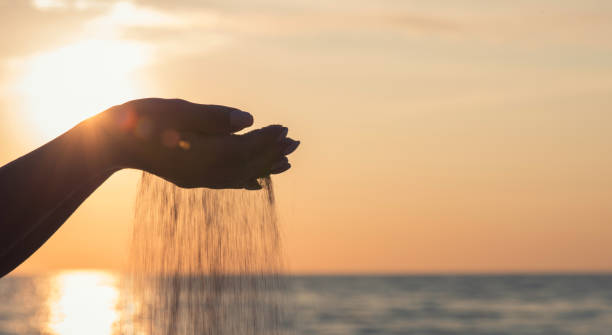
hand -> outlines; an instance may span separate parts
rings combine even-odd
[[[279,125],[270,126],[252,131],[243,135],[232,134],[253,124],[253,119],[250,114],[231,107],[197,104],[178,99],[166,99],[150,98],[131,101],[111,108],[95,117],[91,121],[95,127],[101,127],[106,149],[113,164],[120,168],[137,168],[157,175],[181,187],[236,188],[257,189],[261,188],[256,179],[288,170],[291,166],[286,156],[297,148],[299,142],[286,137],[288,129]]]

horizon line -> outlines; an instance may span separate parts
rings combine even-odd
[[[365,277],[387,277],[400,276],[404,277],[435,276],[446,276],[450,277],[455,276],[574,276],[605,275],[612,275],[612,269],[607,270],[493,270],[489,271],[485,270],[443,271],[340,271],[336,272],[328,271],[301,271],[297,272],[283,271],[276,273],[283,276],[306,277],[340,277],[344,276]],[[123,271],[114,269],[96,268],[67,268],[47,271],[33,271],[9,273],[6,277],[26,277],[52,275],[61,273],[80,272],[102,272],[115,274],[119,275],[128,271]]]

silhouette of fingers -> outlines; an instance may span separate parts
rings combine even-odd
[[[203,132],[209,134],[225,134],[239,131],[253,124],[253,118],[251,114],[235,108],[219,105],[211,105],[199,104],[188,102],[182,103],[182,111],[185,115],[183,123],[186,129]]]
[[[281,146],[281,154],[284,155],[288,155],[295,151],[300,144],[300,141],[297,141],[291,138],[286,138],[282,141]]]
[[[213,135],[190,131],[163,131],[160,135],[160,145],[147,146],[148,150],[142,163],[136,167],[164,176],[181,187],[242,188],[254,190],[263,188],[256,179],[273,174],[278,174],[287,170],[291,167],[286,156],[294,151],[299,146],[300,142],[287,137],[288,129],[277,124],[252,131],[243,135]]]
[[[279,174],[284,172],[290,169],[291,165],[288,161],[287,157],[283,157],[274,161],[260,162],[249,167],[246,172],[249,175],[254,176],[245,183],[244,188],[248,190],[256,190],[263,189],[261,185],[258,181],[258,179],[268,176],[272,174]]]
[[[242,174],[250,180],[251,179],[261,178],[267,176],[271,174],[278,174],[283,172],[289,169],[290,167],[287,157],[283,156],[279,156],[277,152],[269,151],[256,159],[252,161],[244,167]]]
[[[217,135],[225,134],[229,134],[250,126],[253,124],[253,117],[248,113],[232,107],[217,105],[196,104],[182,99],[172,99],[148,98],[128,102],[121,106],[123,113],[127,113],[126,119],[135,118],[134,126],[138,128],[139,124],[154,123],[150,126],[160,131],[167,129],[178,131],[191,131]]]
[[[257,154],[253,156],[251,160],[240,170],[241,179],[245,176],[249,178],[244,185],[244,189],[255,190],[261,189],[261,185],[257,182],[257,178],[261,178],[273,174],[279,174],[288,170],[291,166],[286,156],[296,150],[300,142],[284,136],[286,136],[286,127],[280,134],[280,141],[278,136],[273,143],[261,148],[261,144]],[[263,144],[267,141],[262,140]],[[246,136],[251,133],[243,135]]]
[[[244,188],[248,190],[258,190],[262,189],[262,187],[257,180],[258,179],[253,179],[249,180],[245,183]]]
[[[286,137],[288,130],[287,128],[280,125],[271,125],[269,126],[254,130],[240,136],[241,139],[244,145],[243,149],[248,152],[247,156],[251,157],[255,156],[264,151],[268,150],[272,147],[279,147],[281,143]]]
[[[291,165],[288,161],[287,157],[283,157],[283,158],[275,162],[272,166],[270,170],[270,174],[279,174],[288,170],[291,166]]]
[[[246,156],[247,158],[251,158],[259,156],[264,152],[268,152],[274,156],[278,156],[289,155],[299,147],[300,142],[287,137],[288,128],[275,125],[259,129],[240,136],[244,141],[245,145],[244,149],[248,152]]]

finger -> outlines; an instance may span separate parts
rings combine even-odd
[[[270,170],[270,174],[279,174],[286,171],[290,169],[291,165],[288,161],[287,157],[283,157],[283,159],[276,161],[272,166]]]
[[[200,131],[209,134],[223,134],[234,133],[252,125],[254,120],[252,115],[239,109],[220,105],[207,105],[188,102],[183,106],[183,112],[187,118],[185,127],[191,127],[191,121],[198,123],[197,128],[191,130]]]
[[[300,143],[299,141],[294,140],[290,138],[285,138],[280,141],[267,146],[256,148],[251,154],[251,158],[254,159],[262,155],[267,157],[272,160],[277,160],[282,157],[290,154],[296,150]]]
[[[295,151],[300,144],[302,142],[294,140],[290,138],[286,138],[282,141],[281,145],[282,151],[280,152],[284,155],[288,155]]]
[[[272,174],[278,174],[287,170],[291,167],[286,157],[272,159],[268,156],[262,156],[246,164],[223,168],[215,168],[214,173],[222,174],[226,177],[218,181],[218,186],[214,188],[236,188],[237,185],[241,185],[237,188],[256,189],[262,189],[261,183],[257,182],[257,178],[263,178]],[[255,183],[259,185],[258,187]]]
[[[245,149],[251,151],[262,151],[266,149],[271,145],[275,144],[279,144],[285,139],[289,129],[280,125],[270,125],[268,126],[254,130],[240,136],[245,146]]]
[[[192,131],[216,135],[232,133],[253,125],[253,119],[252,115],[236,108],[218,105],[197,104],[181,99],[170,99],[151,98],[132,101],[126,104],[128,108],[132,106],[138,111],[139,117],[145,118],[149,115],[153,118],[156,124],[165,129],[173,129],[179,131]]]
[[[278,156],[274,153],[268,153],[249,163],[245,168],[243,172],[245,176],[251,179],[254,178],[262,178],[271,174],[279,174],[287,170],[291,167],[290,163],[288,161],[287,157],[283,156]]]
[[[300,144],[300,142],[286,136],[288,129],[285,127],[279,128],[275,125],[256,130],[240,136],[245,143],[244,150],[248,152],[243,156],[248,159],[259,155],[263,152],[269,151],[276,156],[288,155],[295,151]],[[266,131],[270,131],[267,133],[263,133]]]
[[[285,144],[282,141],[287,132],[287,128],[277,125],[273,125],[258,129],[243,135],[207,136],[194,132],[180,132],[179,137],[183,140],[196,143],[195,147],[206,152],[208,157],[214,157],[217,162],[223,165],[239,164],[243,164],[266,151],[273,150],[281,154]]]
[[[231,147],[229,150],[236,153],[237,158],[238,156],[243,163],[253,159],[259,156],[264,152],[272,151],[276,152],[280,155],[283,149],[284,142],[288,129],[285,127],[278,125],[273,125],[252,131],[243,135],[233,136],[232,141],[228,141]]]
[[[258,179],[251,179],[245,183],[244,188],[248,190],[258,190],[262,189],[262,187],[257,180]]]

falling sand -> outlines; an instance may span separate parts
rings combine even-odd
[[[121,324],[121,333],[130,334],[280,334],[284,318],[282,305],[285,297],[281,277],[282,260],[272,184],[270,177],[258,180],[263,187],[261,191],[196,189],[182,189],[149,173],[143,173],[137,194],[130,259],[130,273],[128,284],[131,293],[125,308],[129,319]]]

